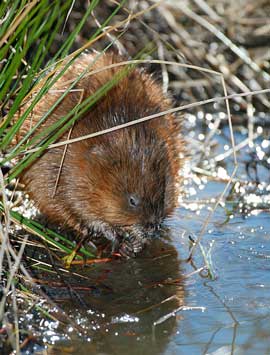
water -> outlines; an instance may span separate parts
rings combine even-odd
[[[185,324],[181,333],[181,324],[179,324],[180,332],[178,336],[174,336],[172,342],[177,353],[190,354],[214,353],[219,349],[223,349],[221,353],[250,354],[270,354],[269,326],[270,306],[270,280],[269,276],[270,260],[270,232],[269,213],[263,213],[258,216],[245,219],[241,217],[236,217],[229,223],[222,227],[213,227],[213,231],[206,239],[215,241],[212,251],[212,257],[217,278],[213,281],[205,280],[199,277],[194,278],[192,283],[186,286],[187,297],[186,304],[206,306],[206,310],[202,315],[195,312],[188,312],[185,316]]]
[[[269,324],[270,318],[270,230],[269,211],[245,218],[239,215],[230,220],[228,224],[221,224],[224,220],[224,212],[220,208],[208,229],[211,233],[205,235],[203,241],[205,248],[214,240],[211,252],[216,280],[202,277],[199,273],[185,277],[195,270],[191,264],[183,260],[187,257],[189,248],[188,235],[185,231],[189,229],[198,235],[204,212],[197,218],[193,211],[178,210],[179,219],[174,221],[174,227],[169,240],[164,241],[156,240],[140,258],[126,261],[118,260],[95,267],[72,268],[72,272],[84,275],[85,279],[70,277],[66,278],[74,287],[78,286],[85,287],[85,293],[78,289],[77,293],[80,297],[71,296],[66,292],[57,295],[58,303],[81,329],[77,330],[71,325],[60,324],[48,320],[40,329],[44,343],[50,343],[49,347],[58,353],[85,354],[95,353],[101,354],[270,354],[270,344]],[[199,267],[203,265],[201,254],[197,249],[193,261]],[[191,307],[181,310],[181,306]],[[176,315],[171,314],[177,309]],[[160,323],[153,327],[154,322]],[[170,313],[170,319],[165,318]]]

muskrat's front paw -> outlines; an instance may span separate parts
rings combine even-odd
[[[119,250],[120,254],[125,257],[128,258],[134,257],[143,250],[143,248],[145,243],[143,238],[141,237],[129,236],[129,237],[124,239],[121,244]]]
[[[124,242],[120,245],[119,251],[120,255],[128,259],[129,258],[134,258],[136,255],[133,250],[131,245],[126,241]]]

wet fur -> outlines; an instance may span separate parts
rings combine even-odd
[[[109,239],[116,241],[120,230],[130,230],[131,239],[136,239],[129,249],[135,254],[141,250],[139,240],[143,246],[145,241],[144,232],[160,224],[164,218],[172,214],[177,202],[179,177],[178,173],[183,161],[179,156],[183,149],[183,143],[179,135],[179,124],[171,114],[91,139],[84,140],[69,145],[66,154],[55,196],[53,194],[64,147],[50,149],[38,159],[23,173],[22,178],[26,190],[42,213],[51,221],[70,227],[84,234],[94,231],[101,232]],[[74,125],[71,137],[78,137],[169,109],[171,105],[170,100],[163,95],[161,87],[152,79],[150,75],[139,69],[135,69],[125,77],[104,97]],[[66,89],[93,60],[94,54],[85,54],[80,56],[61,78],[35,107],[21,128],[18,140],[39,120],[63,93],[56,91]],[[65,115],[81,100],[93,94],[124,67],[118,67],[97,73],[92,76],[86,76],[77,83],[75,88],[83,91],[69,93],[37,131],[52,124]],[[89,70],[94,70],[124,60],[113,54],[105,54]],[[129,204],[131,195],[136,204],[135,208]],[[67,133],[61,139],[66,139]]]

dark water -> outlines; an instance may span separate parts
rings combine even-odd
[[[269,203],[261,199],[263,195],[269,198],[269,191],[267,185],[246,186],[242,193],[231,194],[227,202],[216,210],[203,236],[202,243],[205,251],[210,254],[213,266],[214,279],[206,278],[204,272],[200,273],[195,270],[204,266],[204,261],[200,247],[196,249],[191,263],[186,261],[191,243],[188,237],[197,238],[213,204],[212,198],[216,198],[224,188],[225,183],[210,181],[200,177],[185,187],[191,191],[188,201],[182,202],[173,219],[168,222],[169,230],[163,239],[154,241],[141,256],[133,260],[117,260],[94,266],[72,267],[73,276],[64,272],[62,277],[72,286],[71,294],[64,286],[62,295],[57,286],[55,294],[52,286],[46,290],[71,319],[60,322],[42,317],[38,328],[33,326],[33,332],[39,339],[39,343],[26,351],[38,354],[47,346],[48,354],[178,354],[258,354],[270,354],[270,222]],[[254,159],[254,155],[250,154],[250,149],[246,148],[239,153],[240,166],[237,175],[239,179],[251,181],[252,177],[247,174],[246,161]],[[270,173],[267,165],[258,164],[257,175],[269,184]],[[217,148],[222,153],[224,144],[229,143],[226,137],[219,136],[219,144]],[[231,156],[222,167],[231,172],[233,167]],[[44,278],[55,281],[53,275],[43,274]],[[30,323],[34,315],[30,315],[22,321]],[[265,137],[257,144],[266,147]],[[239,134],[236,138],[240,141],[246,137]],[[256,152],[256,145],[252,150]]]

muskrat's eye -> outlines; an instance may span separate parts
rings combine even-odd
[[[134,195],[130,195],[129,198],[129,203],[131,207],[135,207],[139,206],[140,202],[140,201],[139,197],[138,197]]]

